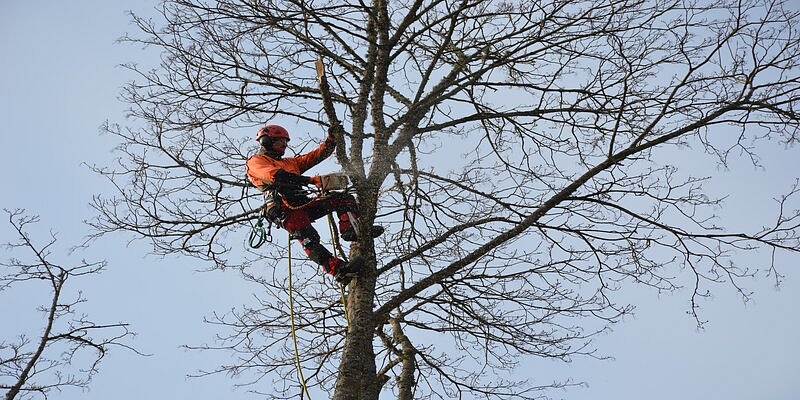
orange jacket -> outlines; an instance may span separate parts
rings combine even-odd
[[[259,188],[263,192],[275,188],[276,184],[307,184],[308,180],[304,177],[304,182],[298,182],[295,180],[291,182],[276,182],[276,175],[281,170],[293,175],[300,175],[309,169],[318,164],[330,156],[335,148],[335,141],[328,139],[313,150],[305,154],[299,156],[279,159],[276,159],[264,154],[263,150],[249,158],[246,162],[247,175],[252,184]]]

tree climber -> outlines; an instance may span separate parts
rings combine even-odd
[[[248,179],[265,195],[266,216],[268,220],[289,232],[290,238],[297,239],[301,244],[309,259],[319,264],[325,272],[331,275],[339,282],[346,283],[358,273],[363,263],[358,257],[348,262],[333,256],[329,250],[320,244],[320,236],[316,229],[312,226],[312,222],[335,211],[339,219],[338,228],[342,239],[346,241],[356,241],[357,232],[352,219],[358,217],[358,206],[355,198],[347,193],[332,192],[313,198],[309,198],[303,186],[312,184],[318,188],[323,189],[323,178],[317,175],[309,177],[302,174],[331,155],[337,145],[331,130],[325,141],[312,151],[295,157],[283,158],[290,139],[288,131],[280,125],[266,125],[259,130],[255,138],[261,146],[258,152],[249,158],[246,163]],[[369,233],[375,238],[385,231],[382,226],[373,226]]]

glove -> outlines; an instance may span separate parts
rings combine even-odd
[[[309,178],[309,183],[312,184],[318,188],[322,189],[323,188],[323,184],[322,179],[321,177],[317,175],[318,176],[313,176]]]
[[[329,145],[334,145],[336,144],[335,133],[340,130],[341,130],[341,125],[337,124],[329,126],[328,135],[326,139],[326,143]]]

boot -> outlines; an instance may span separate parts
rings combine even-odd
[[[351,224],[341,232],[341,236],[342,240],[349,242],[357,241],[357,235],[354,226]],[[385,232],[383,227],[379,225],[375,225],[371,227],[369,232],[372,238],[376,238]]]
[[[337,258],[332,258],[329,262],[329,271],[338,282],[346,286],[352,278],[358,275],[363,266],[363,259],[360,255],[347,262]]]

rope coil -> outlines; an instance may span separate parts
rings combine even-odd
[[[269,221],[267,222],[268,226],[265,230],[263,221],[265,220],[263,210],[259,215],[257,220],[250,233],[248,242],[251,248],[257,249],[267,242],[272,242],[271,227],[271,222]]]

